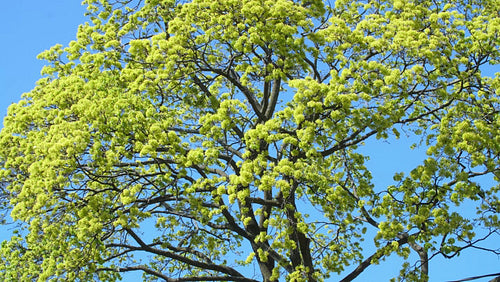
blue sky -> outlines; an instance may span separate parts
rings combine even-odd
[[[20,95],[31,90],[40,76],[40,70],[45,62],[35,59],[39,53],[58,43],[66,45],[75,37],[78,25],[85,20],[84,16],[85,8],[80,5],[80,0],[46,0],[42,1],[30,0],[3,1],[0,22],[0,36],[1,40],[0,49],[0,115],[5,116],[7,107],[20,99]]]
[[[78,0],[13,0],[4,2],[2,6],[2,14],[0,18],[0,36],[1,40],[0,49],[0,116],[5,116],[7,107],[20,99],[21,94],[32,89],[40,75],[40,71],[44,63],[36,59],[37,54],[58,43],[66,45],[75,38],[77,26],[85,21],[83,14],[85,10]],[[431,262],[430,269],[431,281],[444,281],[454,279],[460,279],[476,275],[500,272],[500,259],[496,256],[470,250],[465,252],[457,259],[449,261],[437,259]],[[383,183],[392,178],[393,171],[408,169],[411,163],[416,164],[423,156],[417,152],[410,152],[406,150],[410,144],[398,146],[389,141],[384,143],[377,144],[372,147],[372,159],[368,164],[373,170],[378,183]],[[378,266],[373,266],[356,281],[382,281],[396,274],[400,263],[399,259],[390,259]],[[124,281],[136,281],[137,277],[128,276]],[[6,239],[6,232],[0,231],[0,240]],[[489,281],[491,277],[473,281]]]

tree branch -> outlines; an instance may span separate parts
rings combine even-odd
[[[164,275],[145,266],[139,265],[141,266],[134,266],[115,268],[100,268],[96,271],[109,271],[122,272],[139,271],[143,271],[147,273],[165,280],[167,282],[172,282],[193,281],[227,281],[250,282],[259,282],[256,280],[243,277],[221,276],[199,276],[176,278],[171,278]]]
[[[490,280],[490,282],[495,281],[500,281],[500,273],[495,273],[493,274],[482,275],[478,276],[470,277],[464,279],[448,281],[449,282],[458,282],[474,280],[487,277],[498,276],[492,280]]]
[[[377,251],[369,257],[362,262],[361,263],[357,268],[341,280],[339,281],[342,282],[347,282],[351,281],[361,274],[367,267],[371,265],[372,260],[377,260],[379,259],[384,255],[383,252]],[[406,235],[401,238],[397,241],[400,246],[407,243],[409,235]],[[389,247],[392,243],[387,243],[382,249]]]
[[[152,253],[164,256],[184,263],[193,266],[203,269],[212,270],[238,277],[243,277],[243,275],[234,269],[224,265],[218,265],[211,263],[207,263],[193,260],[177,254],[170,252],[153,248],[143,242],[141,238],[134,232],[130,228],[125,228],[125,231],[138,243],[140,247],[128,246],[127,247],[138,250],[146,251]]]
[[[417,252],[420,258],[421,266],[420,265],[421,271],[421,272],[427,276],[428,276],[429,266],[429,259],[427,251],[421,246],[417,244],[414,242],[409,241],[408,243],[413,250]]]
[[[239,89],[244,95],[247,99],[255,113],[256,113],[260,120],[265,120],[265,117],[262,112],[261,106],[255,97],[255,96],[248,88],[241,84],[241,83],[237,78],[222,70],[214,68],[203,68],[200,70],[205,71],[214,72],[214,73],[222,76],[226,78],[227,79]]]
[[[281,86],[281,80],[282,79],[278,78],[273,81],[273,84],[271,92],[270,102],[266,109],[262,109],[265,111],[264,115],[266,119],[267,120],[271,118],[275,110],[279,95]]]

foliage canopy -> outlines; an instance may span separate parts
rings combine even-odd
[[[79,26],[77,39],[64,48],[59,44],[39,56],[49,62],[35,88],[9,109],[0,136],[2,207],[22,224],[10,241],[3,241],[0,252],[0,279],[5,281],[54,280],[68,281],[115,280],[124,272],[144,271],[144,279],[174,281],[321,281],[333,276],[347,282],[393,253],[409,262],[402,265],[399,280],[426,281],[431,259],[437,256],[451,258],[498,233],[500,159],[499,76],[482,75],[483,66],[499,64],[500,2],[492,0],[410,1],[365,0],[307,1],[287,0],[86,0],[90,22]],[[424,162],[405,174],[394,170],[394,185],[379,187],[364,163],[369,155],[361,150],[366,142],[416,135],[417,145],[428,153]],[[491,181],[476,181],[480,175]]]

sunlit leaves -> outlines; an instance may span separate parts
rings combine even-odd
[[[485,65],[498,63],[498,1],[455,1],[444,3],[433,1],[275,1],[156,1],[94,1],[87,1],[89,22],[80,26],[75,40],[67,48],[57,45],[39,56],[48,61],[36,88],[9,109],[0,138],[1,177],[6,180],[11,216],[26,223],[25,233],[2,244],[0,278],[9,279],[115,280],[120,272],[144,270],[147,279],[177,278],[227,280],[236,279],[308,281],[326,280],[337,274],[351,281],[371,264],[382,263],[385,257],[395,253],[411,262],[415,253],[450,258],[487,237],[491,237],[499,226],[498,171],[500,162],[499,77],[482,73]],[[428,154],[421,163],[405,171],[394,171],[394,181],[386,187],[377,182],[365,163],[372,152],[362,153],[363,144],[393,139],[397,142],[408,142],[408,136]],[[406,263],[400,273],[402,279],[421,281],[428,275],[416,264]],[[249,269],[259,269],[261,274],[250,277]],[[464,211],[469,205],[476,209],[476,215]],[[152,255],[146,258],[136,254],[143,251]],[[347,274],[348,265],[360,266]]]

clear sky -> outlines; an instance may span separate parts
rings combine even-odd
[[[58,43],[66,45],[75,38],[77,26],[85,21],[84,9],[79,0],[5,0],[2,4],[2,9],[0,19],[0,89],[0,117],[5,116],[7,108],[10,104],[19,101],[21,94],[32,89],[40,75],[40,71],[44,63],[36,59],[37,54]],[[459,258],[449,261],[438,259],[431,261],[430,266],[431,282],[465,278],[477,275],[500,272],[500,260],[497,256],[471,250],[464,252]],[[422,156],[415,152],[410,154],[405,150],[409,144],[397,148],[393,142],[379,144],[371,148],[372,158],[368,165],[373,168],[376,179],[381,184],[391,178],[395,170],[402,170],[418,163]],[[396,275],[400,265],[400,259],[391,259],[378,266],[373,266],[356,281],[383,281],[389,277]],[[0,227],[0,240],[5,240],[8,233]],[[128,276],[123,281],[137,281],[138,276]],[[473,281],[489,281],[491,277]]]
[[[0,19],[0,68],[0,116],[5,116],[8,105],[19,100],[22,93],[27,92],[33,88],[40,75],[40,71],[45,62],[35,59],[39,53],[58,43],[66,45],[75,37],[78,25],[85,20],[84,16],[85,8],[81,5],[79,0],[14,0],[10,1],[2,1],[2,7]]]

